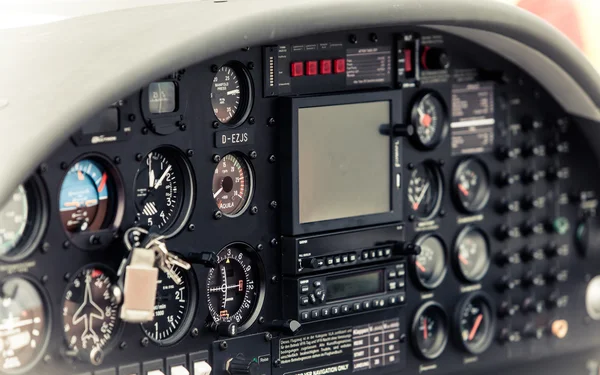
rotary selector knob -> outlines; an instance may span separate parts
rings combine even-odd
[[[432,48],[426,46],[422,54],[421,59],[421,64],[424,70],[444,70],[450,68],[450,58],[443,48]]]
[[[243,354],[239,354],[235,357],[229,359],[226,363],[225,370],[231,375],[258,375],[259,371],[259,365],[257,361],[253,360],[247,360]]]

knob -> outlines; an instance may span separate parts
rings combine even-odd
[[[259,366],[256,360],[252,360],[248,361],[243,354],[238,354],[237,356],[228,360],[225,367],[226,371],[231,375],[258,375],[259,371]]]
[[[216,325],[213,321],[212,328],[218,332],[220,336],[224,336],[235,337],[238,333],[238,327],[236,323],[222,324]]]
[[[450,68],[450,59],[448,55],[444,49],[438,48],[433,48],[426,46],[422,54],[421,59],[421,64],[424,70],[444,70]]]
[[[397,124],[392,126],[392,135],[395,137],[409,137],[413,135],[415,130],[413,125],[411,124]],[[381,127],[380,132],[384,135],[389,135],[389,129],[387,126],[382,128]]]
[[[548,149],[548,153],[552,155],[559,154],[565,154],[569,152],[570,150],[570,146],[569,142],[565,141],[558,143],[550,143],[547,148]]]
[[[527,221],[523,226],[522,229],[522,233],[525,235],[536,235],[543,234],[545,231],[545,224],[543,223],[536,223],[531,221]]]
[[[521,232],[519,227],[518,226],[512,227],[507,226],[509,225],[502,224],[496,231],[496,235],[498,239],[502,241],[511,238],[520,238],[521,236]]]
[[[418,245],[411,243],[409,243],[404,246],[401,252],[405,255],[419,255],[421,252],[421,247]]]
[[[543,338],[545,332],[545,328],[543,327],[537,327],[532,323],[528,323],[525,327],[523,331],[525,337],[531,338],[534,339],[539,340]]]
[[[507,172],[501,172],[498,176],[496,180],[498,187],[503,188],[501,187],[506,187],[514,184],[516,181],[513,175],[512,175]]]
[[[321,265],[317,258],[302,258],[300,262],[302,268],[315,269],[321,268],[320,267]]]
[[[496,263],[501,267],[503,267],[510,264],[511,265],[522,263],[519,254],[515,253],[513,253],[506,249],[500,252],[496,257]]]
[[[532,195],[526,195],[522,200],[521,206],[522,206],[524,210],[537,209],[541,209],[545,207],[546,201],[546,197],[542,196],[538,197],[536,197]]]
[[[526,297],[522,304],[522,311],[526,312],[527,313],[532,313],[539,314],[543,312],[545,303],[544,301],[537,301],[532,297]]]
[[[546,284],[546,280],[543,274],[535,274],[530,269],[523,278],[523,286],[529,287],[534,286],[540,287],[545,285]]]
[[[291,320],[274,320],[270,325],[270,329],[277,331],[289,336],[297,334],[302,328],[302,325],[298,321],[289,319]]]
[[[567,218],[560,216],[562,217],[558,217],[553,220],[548,222],[548,227],[549,231],[557,234],[562,235],[566,234],[568,232],[570,228],[570,223]]]
[[[523,130],[525,132],[536,130],[542,128],[543,124],[541,121],[537,120],[530,116],[523,116],[520,123]]]
[[[503,328],[500,332],[499,339],[500,343],[504,344],[509,343],[517,343],[521,341],[521,334],[520,332],[516,330],[512,331],[511,330],[507,328]]]
[[[563,308],[567,306],[568,304],[569,299],[568,295],[560,295],[560,291],[556,290],[552,292],[546,301],[546,304],[549,309],[558,308]]]
[[[523,261],[527,262],[543,260],[544,258],[544,249],[531,246],[528,246],[521,250],[521,256],[523,260]]]
[[[546,172],[546,177],[548,181],[553,182],[557,180],[558,178],[558,171],[556,167],[555,167],[552,166],[548,168]]]
[[[507,301],[503,301],[500,306],[498,312],[498,316],[501,318],[511,317],[515,315],[519,310],[519,305],[514,305]]]
[[[495,152],[496,156],[499,161],[504,161],[508,159],[513,159],[521,155],[521,151],[522,152],[520,148],[509,148],[508,146],[502,145],[502,146],[497,147]]]
[[[545,249],[546,257],[548,258],[552,258],[560,256],[563,257],[568,256],[570,252],[569,247],[569,245],[563,245],[559,246],[555,243],[550,243]]]
[[[554,283],[558,282],[562,283],[567,281],[568,279],[568,270],[561,270],[557,268],[551,268],[546,275],[546,280],[550,283]]]
[[[551,323],[551,332],[553,336],[559,339],[561,339],[565,338],[568,333],[568,327],[569,329],[568,323],[566,320],[562,319],[560,320],[556,320]]]
[[[497,288],[500,292],[504,292],[510,290],[512,290],[520,283],[516,280],[510,279],[509,275],[505,275],[497,282],[496,286]]]
[[[543,178],[545,174],[545,171],[537,171],[529,169],[522,173],[523,174],[521,178],[524,184],[531,184],[536,182]]]
[[[514,213],[519,212],[521,208],[521,204],[518,200],[514,201],[510,201],[506,198],[502,198],[498,203],[496,207],[498,213],[503,214],[510,212]]]

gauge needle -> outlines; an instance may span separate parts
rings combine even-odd
[[[213,198],[216,198],[224,189],[222,186],[217,192],[213,193]]]
[[[149,188],[154,188],[155,178],[154,172],[152,168],[152,160],[151,162],[152,153],[149,153],[147,158],[148,158],[149,177]]]
[[[428,189],[429,189],[430,183],[428,183],[430,182],[426,183],[421,192],[421,193],[417,199],[417,201],[413,203],[413,210],[417,210],[425,195]]]
[[[426,268],[418,261],[415,262],[415,263],[417,267],[418,267],[421,272],[426,272]]]
[[[459,254],[459,259],[463,264],[468,265],[469,263],[467,259],[462,255]]]
[[[460,191],[461,191],[463,195],[467,196],[469,195],[469,191],[461,184],[458,184],[458,187]]]
[[[154,189],[158,189],[161,185],[163,181],[166,177],[168,173],[169,173],[171,169],[171,165],[170,164],[162,175],[156,182],[154,185]]]
[[[473,327],[472,328],[468,338],[470,342],[471,341],[474,339],[474,338],[481,323],[483,319],[483,315],[481,314],[479,314],[476,319]]]
[[[427,320],[425,317],[423,320],[424,329],[423,334],[425,341],[428,337],[428,331]]]

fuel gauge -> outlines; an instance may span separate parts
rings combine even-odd
[[[469,213],[474,213],[483,209],[489,200],[490,190],[489,174],[485,165],[479,160],[475,158],[470,158],[460,163],[456,169],[453,179],[453,191],[457,202],[461,209]]]
[[[412,340],[416,351],[423,358],[432,360],[440,356],[444,350],[448,340],[448,327],[447,316],[441,305],[433,301],[429,301],[422,305],[417,311],[413,320],[412,327]]]
[[[458,339],[466,351],[473,354],[480,354],[489,348],[493,338],[495,327],[495,319],[491,302],[489,298],[483,293],[478,292],[470,295],[464,298],[459,305],[456,312],[456,319],[457,331],[459,335]]]

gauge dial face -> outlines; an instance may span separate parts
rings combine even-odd
[[[411,112],[412,123],[415,128],[415,139],[418,145],[423,148],[431,149],[437,146],[444,138],[447,133],[447,129],[446,112],[445,107],[436,94],[428,93],[423,96],[415,102]]]
[[[20,277],[11,277],[2,282],[0,301],[0,358],[2,362],[1,373],[21,373],[34,366],[40,358],[45,348],[49,332],[49,327],[47,305],[39,290],[32,282]]]
[[[109,209],[110,199],[116,199],[112,193],[115,183],[112,177],[101,163],[93,159],[87,158],[75,163],[68,171],[62,183],[60,191],[60,215],[64,226],[68,232],[75,233],[89,231],[96,231],[105,227]]]
[[[441,203],[442,183],[440,172],[432,163],[424,162],[415,167],[411,172],[407,190],[410,212],[419,219],[428,219],[436,214]]]
[[[213,79],[213,83],[211,87],[211,102],[214,114],[221,123],[226,124],[236,125],[240,123],[244,120],[251,105],[251,83],[249,75],[240,63],[231,63],[220,67]]]
[[[26,192],[23,185],[19,185],[10,198],[0,210],[0,256],[5,256],[12,252],[23,238],[27,225],[29,217],[29,205]]]
[[[473,227],[466,227],[459,235],[457,239],[455,251],[457,258],[457,262],[459,270],[464,279],[471,282],[478,282],[484,277],[488,270],[490,265],[490,252],[487,239],[484,233],[480,230]]]
[[[154,310],[154,321],[141,324],[143,331],[149,338],[160,345],[170,345],[175,343],[185,336],[192,322],[196,304],[195,283],[195,279],[191,274],[192,271],[186,271],[176,266],[172,266],[174,271],[181,279],[181,283],[177,284],[163,271],[159,271],[159,278],[157,282],[157,293]],[[193,278],[194,282],[190,282]]]
[[[448,327],[447,316],[441,305],[431,301],[421,306],[415,315],[412,326],[412,331],[413,343],[418,354],[426,359],[434,359],[440,356],[446,346],[448,338]]]
[[[453,185],[454,193],[461,208],[467,212],[473,213],[479,211],[484,208],[488,201],[490,194],[490,190],[489,175],[487,169],[482,162],[476,159],[467,159],[459,164],[456,170],[453,180]]]
[[[484,352],[490,346],[493,336],[495,324],[489,299],[482,294],[475,294],[466,298],[459,306],[458,315],[459,313],[458,330],[460,333],[460,339],[465,349],[470,353],[477,354]]]
[[[217,325],[235,323],[238,327],[238,331],[243,331],[253,323],[260,309],[264,297],[262,268],[253,250],[245,245],[237,244],[225,248],[218,253],[218,266],[209,270],[207,279],[208,305],[209,311],[213,320]]]
[[[246,159],[235,154],[227,154],[219,163],[214,172],[213,179],[213,197],[218,208],[225,216],[231,217],[235,217],[244,213],[250,202],[253,191],[253,175],[249,164]]]
[[[118,317],[119,307],[112,299],[112,288],[116,277],[108,271],[97,267],[86,267],[75,275],[67,287],[63,302],[63,327],[65,337],[69,350],[75,353],[80,359],[89,360],[91,355],[98,351],[106,352],[111,346],[118,332],[120,321]]]
[[[417,278],[422,287],[429,289],[432,289],[438,286],[443,280],[446,274],[447,269],[446,264],[446,253],[444,244],[437,236],[431,235],[427,235],[417,240],[416,244],[422,249],[419,255],[415,257],[414,263],[414,267]]]
[[[152,231],[167,235],[173,235],[177,233],[185,222],[191,211],[193,188],[191,169],[180,152],[170,147],[161,147],[149,153],[142,162],[135,178],[135,202],[138,212],[137,217],[140,225]]]

